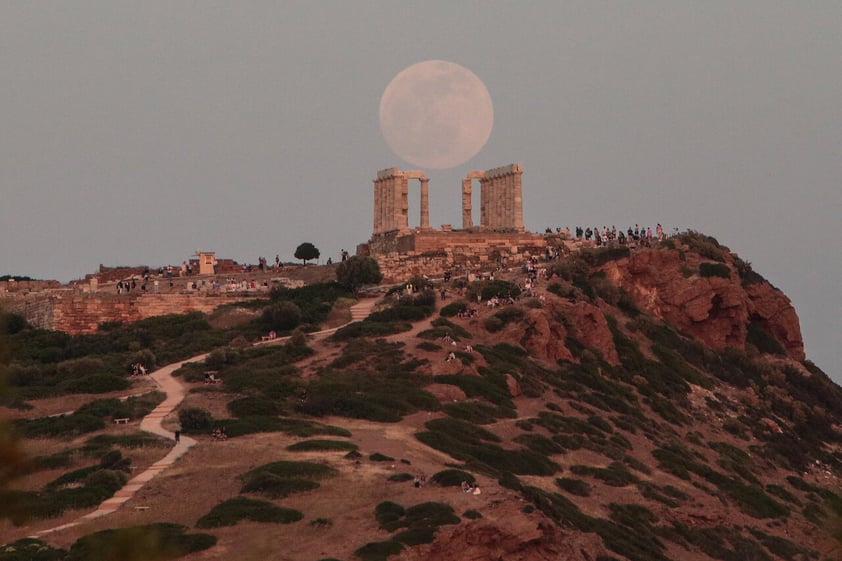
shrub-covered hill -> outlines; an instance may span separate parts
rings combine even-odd
[[[178,464],[155,478],[118,512],[79,530],[68,530],[45,537],[58,559],[71,559],[75,540],[92,531],[154,523],[173,523],[189,545],[200,538],[203,548],[183,546],[172,555],[188,559],[266,559],[395,559],[724,560],[836,560],[842,550],[842,390],[803,356],[797,317],[785,296],[714,239],[691,232],[651,248],[586,250],[558,260],[495,273],[495,281],[447,284],[447,300],[416,279],[417,294],[389,294],[371,317],[325,338],[297,336],[278,345],[216,350],[210,359],[221,384],[203,384],[205,364],[188,364],[176,373],[192,390],[171,423],[200,441]],[[14,482],[27,489],[72,488],[84,475],[70,476],[92,462],[79,451],[90,437],[105,438],[119,429],[110,426],[85,433],[40,435],[26,443],[31,450],[64,449],[68,464],[38,460],[49,465]],[[51,519],[29,519],[24,527],[3,526],[0,541],[7,542],[85,512],[71,509]],[[225,430],[225,441],[211,436],[216,428]],[[112,444],[130,456],[127,444]],[[480,493],[463,491],[478,484]]]

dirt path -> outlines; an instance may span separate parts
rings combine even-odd
[[[141,473],[132,478],[110,498],[101,503],[97,509],[69,523],[37,532],[33,537],[39,537],[75,527],[114,512],[130,499],[148,482],[161,472],[169,467],[192,447],[197,444],[196,440],[182,435],[176,442],[175,434],[163,428],[163,420],[175,410],[185,397],[186,389],[178,378],[173,377],[173,373],[186,363],[203,361],[210,353],[204,353],[179,362],[170,364],[150,373],[150,377],[157,385],[159,390],[166,394],[166,399],[140,421],[140,429],[172,440],[175,444],[168,454]],[[351,306],[351,323],[366,318],[376,303],[376,299],[368,299]],[[336,331],[339,327],[312,333],[314,337],[322,338]],[[289,338],[284,337],[268,342],[259,342],[254,345],[279,343]]]

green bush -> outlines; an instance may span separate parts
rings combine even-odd
[[[555,481],[558,486],[565,491],[573,495],[585,497],[590,496],[591,486],[582,480],[571,478],[557,478]]]
[[[464,420],[474,424],[489,424],[495,422],[499,416],[505,416],[498,413],[498,408],[484,403],[472,401],[445,403],[443,409],[445,413],[454,418]]]
[[[471,284],[468,288],[468,299],[474,302],[479,294],[484,302],[496,296],[501,298],[512,297],[518,297],[521,292],[520,288],[515,284],[507,281],[499,280],[492,281],[478,281]]]
[[[24,538],[0,547],[0,561],[65,561],[67,553],[65,550],[53,547],[45,542],[35,538]]]
[[[525,446],[535,452],[547,456],[565,453],[565,448],[554,441],[540,434],[522,434],[512,439],[516,442]]]
[[[630,254],[630,249],[626,246],[606,246],[601,248],[583,249],[580,253],[580,257],[587,263],[592,266],[597,267],[612,261],[628,258]]]
[[[605,468],[580,465],[574,465],[570,467],[570,471],[578,475],[588,475],[600,480],[608,485],[618,487],[622,487],[638,482],[637,477],[627,470],[624,465],[618,462],[612,462]]]
[[[289,331],[300,325],[302,320],[303,315],[301,310],[298,305],[290,301],[276,301],[269,305],[263,312],[263,318],[264,324],[279,331]]]
[[[260,416],[272,416],[279,414],[279,407],[275,402],[269,399],[261,397],[244,397],[233,400],[226,405],[228,409],[235,417]]]
[[[358,447],[353,442],[321,439],[303,441],[287,446],[287,450],[292,451],[341,451],[356,450]]]
[[[148,525],[104,530],[83,536],[72,545],[65,561],[112,561],[116,559],[127,561],[168,560],[207,549],[216,544],[216,537],[209,534],[185,534],[186,526],[169,523],[156,523]]]
[[[404,545],[397,541],[390,540],[381,542],[371,542],[355,550],[354,554],[362,561],[386,561],[389,556],[398,554],[404,549]]]
[[[723,263],[714,263],[702,262],[699,266],[699,273],[701,277],[716,277],[728,279],[730,278],[730,269]]]
[[[171,447],[171,441],[162,437],[141,431],[131,433],[110,435],[108,434],[101,434],[88,439],[80,449],[81,452],[88,455],[102,455],[115,446],[126,448],[165,447]]]
[[[204,409],[195,407],[188,407],[183,409],[179,410],[179,422],[183,432],[187,434],[207,433],[213,428],[214,420],[210,412]]]
[[[412,330],[412,324],[407,322],[384,322],[366,321],[355,322],[340,328],[329,338],[336,341],[343,341],[358,337],[381,337]]]
[[[100,393],[105,393],[127,389],[131,385],[128,380],[119,376],[107,374],[94,374],[88,376],[67,380],[59,384],[59,391],[64,394],[87,393],[95,394]]]
[[[718,241],[714,238],[692,230],[687,231],[676,236],[678,241],[688,246],[693,251],[706,258],[720,262],[724,262],[724,256],[727,252],[727,249],[720,245]]]
[[[440,315],[445,318],[457,316],[460,313],[465,312],[468,308],[468,303],[464,300],[456,300],[444,306],[440,309]]]
[[[217,505],[207,514],[197,520],[196,526],[200,528],[212,528],[224,526],[231,526],[244,519],[259,522],[267,522],[287,524],[301,520],[303,516],[301,512],[293,509],[279,507],[270,502],[242,497],[235,497]]]
[[[430,481],[443,487],[452,487],[461,486],[462,482],[467,482],[471,484],[475,484],[475,478],[471,473],[456,469],[448,469],[437,472],[431,476]]]
[[[69,439],[79,435],[104,429],[106,424],[101,417],[82,413],[75,413],[68,415],[62,415],[54,417],[45,417],[34,419],[25,419],[15,420],[14,427],[23,435],[30,438],[47,437]]]
[[[466,511],[465,511],[462,516],[471,520],[475,520],[483,518],[482,514],[478,511],[474,509],[470,509]]]
[[[412,480],[416,477],[409,473],[403,472],[389,476],[386,480],[393,482],[404,482]]]
[[[396,460],[389,456],[376,452],[368,456],[370,461],[381,462],[393,462]]]
[[[284,498],[294,493],[308,491],[318,488],[320,484],[314,481],[306,479],[280,477],[269,472],[260,472],[247,479],[249,480],[241,487],[240,493],[257,493],[275,499]]]
[[[778,355],[784,355],[785,351],[779,341],[756,321],[750,321],[747,327],[747,335],[746,342],[755,346],[759,352],[764,353]]]

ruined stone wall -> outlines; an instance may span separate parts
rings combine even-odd
[[[22,315],[33,327],[65,331],[69,333],[94,333],[101,322],[118,321],[129,323],[150,317],[171,314],[180,314],[192,311],[211,312],[222,304],[244,299],[242,295],[217,294],[142,294],[120,295],[105,293],[85,293],[78,291],[69,290],[28,295],[3,301],[4,308],[15,313]]]
[[[27,292],[32,292],[50,289],[58,288],[62,285],[58,281],[52,280],[20,280],[18,281],[10,280],[8,281],[0,281],[0,296],[6,293]]]
[[[360,250],[377,259],[384,277],[384,282],[401,282],[415,275],[440,276],[446,271],[457,269],[485,270],[494,268],[498,258],[506,257],[512,265],[530,257],[543,255],[547,243],[543,236],[529,233],[468,231],[446,232],[429,231],[406,235],[392,234],[375,236]]]

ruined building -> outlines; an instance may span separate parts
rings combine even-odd
[[[357,255],[370,255],[378,260],[386,280],[401,280],[417,274],[437,275],[449,270],[460,274],[469,270],[483,269],[492,266],[503,258],[526,257],[544,252],[545,242],[543,236],[526,231],[523,224],[522,165],[518,163],[482,171],[472,171],[461,181],[462,229],[454,230],[449,224],[435,230],[430,226],[429,207],[429,180],[422,170],[405,171],[394,167],[379,171],[374,181],[374,221],[372,238],[357,248]],[[420,213],[419,226],[413,230],[409,226],[409,181],[416,179],[420,181]],[[473,225],[472,190],[474,180],[480,180],[480,224]]]

